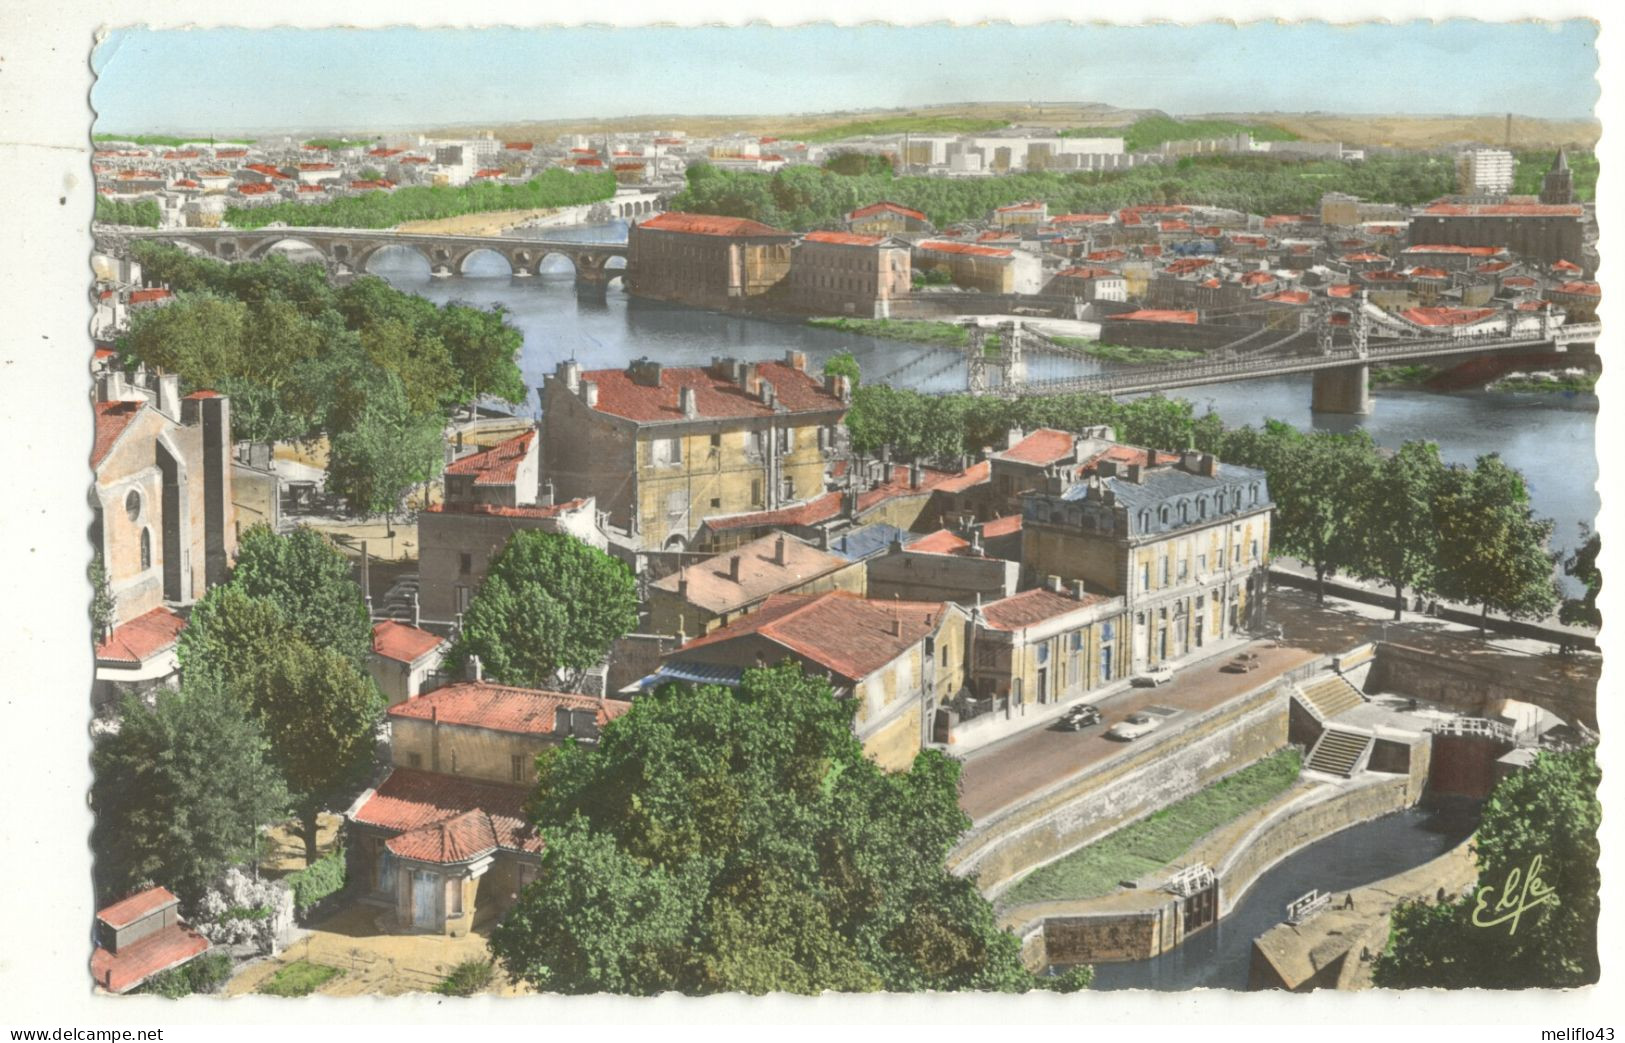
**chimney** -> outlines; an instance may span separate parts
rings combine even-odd
[[[774,564],[783,567],[786,563],[786,540],[785,536],[781,534],[777,538],[775,542],[774,556],[773,560]]]
[[[1009,429],[1007,433],[1005,449],[1008,450],[1018,444],[1025,436],[1022,428],[1020,426]]]
[[[757,382],[757,393],[760,401],[764,404],[771,406],[775,404],[776,399],[776,395],[774,387],[771,382],[765,379],[762,379]]]
[[[741,558],[738,554],[730,556],[729,562],[729,579],[736,584],[740,582],[740,572]]]
[[[157,376],[157,405],[160,412],[174,420],[179,420],[181,415],[178,374],[162,373]]]
[[[661,387],[662,364],[644,357],[633,361],[628,366],[628,372],[633,382],[641,386],[656,388]]]
[[[419,597],[415,589],[411,595],[411,620],[413,628],[421,628],[421,617]]]
[[[691,387],[683,387],[680,391],[680,405],[682,414],[685,419],[695,419],[698,415],[696,390]]]
[[[479,656],[476,654],[470,656],[469,661],[471,671],[475,682],[483,682],[483,665]]]
[[[591,381],[580,381],[580,392],[582,400],[589,409],[596,409],[598,401],[598,385]]]
[[[881,447],[880,464],[882,477],[881,482],[889,481],[891,476],[891,447],[889,443]]]
[[[1084,600],[1086,596],[1085,583],[1081,580],[1074,580],[1072,583],[1072,594],[1075,599],[1080,601]]]
[[[1046,586],[1049,591],[1055,593],[1059,593],[1063,592],[1063,582],[1060,576],[1053,575],[1047,576]]]
[[[855,521],[857,512],[858,494],[856,490],[848,489],[841,494],[841,516],[850,521]]]
[[[909,483],[911,489],[917,490],[921,487],[923,479],[923,469],[918,459],[916,459],[910,463],[909,472]]]
[[[688,596],[689,588],[689,582],[686,576],[686,569],[680,569],[678,575],[677,590],[677,594],[680,599],[686,601]]]
[[[890,618],[888,631],[891,636],[897,637],[901,637],[901,624],[900,617],[894,613]]]
[[[541,491],[537,505],[545,507],[554,505],[556,496],[554,484],[550,478],[543,482]]]
[[[786,350],[784,361],[785,365],[798,371],[805,372],[806,366],[806,355],[802,352],[792,350]]]
[[[1145,466],[1149,468],[1157,465],[1157,449],[1148,447],[1146,450],[1146,457]]]
[[[1202,455],[1199,473],[1206,477],[1216,477],[1218,461],[1216,457],[1210,453],[1206,453]]]
[[[1143,479],[1143,468],[1141,464],[1136,463],[1127,465],[1126,480],[1131,483],[1136,484],[1141,484]]]

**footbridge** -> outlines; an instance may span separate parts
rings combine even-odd
[[[1012,321],[999,326],[999,349],[988,350],[985,335],[973,330],[966,351],[967,386],[971,393],[1008,397],[1081,393],[1127,395],[1306,373],[1314,374],[1313,408],[1321,412],[1362,414],[1370,412],[1369,372],[1371,365],[1390,365],[1456,356],[1474,356],[1503,351],[1567,351],[1571,344],[1596,344],[1600,334],[1600,323],[1553,324],[1548,316],[1509,317],[1499,325],[1441,336],[1383,325],[1384,336],[1370,336],[1374,323],[1357,314],[1354,322],[1336,323],[1326,313],[1295,331],[1257,331],[1198,360],[1170,364],[1115,367],[1107,372],[1078,377],[1026,380],[1024,356],[1038,350],[1052,354],[1080,354]],[[1337,335],[1348,335],[1346,343],[1338,344]]]
[[[269,227],[255,230],[194,228],[123,230],[105,236],[104,248],[116,248],[119,241],[154,241],[188,245],[222,261],[259,260],[281,245],[301,245],[315,250],[338,273],[362,273],[373,255],[386,247],[403,247],[416,251],[429,262],[433,275],[444,276],[461,274],[469,258],[479,251],[489,251],[505,258],[516,277],[533,276],[547,256],[561,256],[572,262],[579,287],[602,290],[611,280],[621,275],[623,268],[608,265],[613,258],[627,259],[625,242],[587,242],[561,239],[458,235],[324,227]]]

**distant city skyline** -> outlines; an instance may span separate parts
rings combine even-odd
[[[145,30],[112,30],[94,53],[96,130],[117,132],[252,133],[298,130],[398,131],[452,125],[639,116],[763,116],[976,102],[1095,103],[1185,114],[1295,112],[1414,115],[1502,113],[1557,119],[1591,119],[1599,95],[1595,23],[1579,19],[1553,23],[1421,22],[1340,27],[1318,22],[1131,26],[1044,24],[1030,26],[605,28],[457,30]]]

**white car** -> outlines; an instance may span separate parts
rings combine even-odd
[[[1167,666],[1157,666],[1137,675],[1132,679],[1132,685],[1140,687],[1155,687],[1168,682],[1174,678],[1174,672],[1172,668]]]
[[[1132,741],[1157,729],[1162,723],[1161,719],[1144,713],[1135,713],[1110,728],[1105,734],[1109,737],[1125,741]]]

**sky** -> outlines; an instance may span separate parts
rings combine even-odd
[[[1340,27],[1317,23],[1125,27],[1055,23],[1030,26],[603,28],[424,30],[413,29],[113,30],[93,54],[97,131],[216,133],[285,130],[402,130],[446,125],[650,114],[784,114],[976,101],[1093,102],[1187,114],[1206,112],[1500,113],[1559,118],[1589,118],[1598,98],[1596,28],[1590,21],[1495,23],[1458,20]]]

